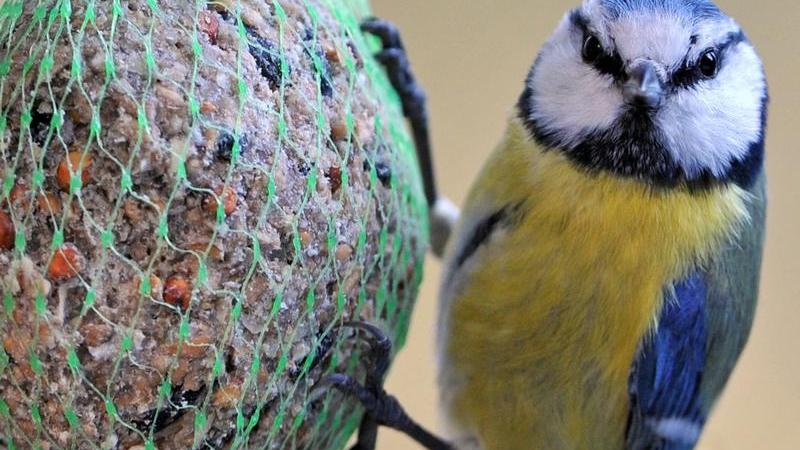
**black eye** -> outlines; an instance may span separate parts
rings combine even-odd
[[[699,61],[698,66],[701,73],[706,77],[710,78],[714,77],[717,73],[718,67],[718,57],[716,51],[711,49],[704,52]]]
[[[603,53],[604,53],[603,48],[600,42],[596,37],[591,35],[587,35],[584,39],[582,50],[582,54],[583,60],[587,63],[592,63],[598,60]]]

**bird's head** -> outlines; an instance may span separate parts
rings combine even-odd
[[[520,116],[535,139],[552,151],[562,151],[574,162],[591,171],[604,171],[658,185],[673,186],[684,184],[702,186],[731,182],[748,185],[761,170],[767,97],[763,68],[759,58],[738,24],[707,0],[586,0],[582,6],[568,13],[541,51],[532,68],[519,104]]]

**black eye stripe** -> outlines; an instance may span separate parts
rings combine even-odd
[[[704,52],[700,52],[691,62],[687,57],[679,68],[672,73],[672,84],[677,87],[686,87],[691,86],[706,78],[699,70],[698,64]],[[626,76],[624,68],[624,63],[621,56],[615,51],[609,53],[606,48],[604,54],[590,63],[600,73],[611,76],[618,82],[624,82]],[[725,53],[732,47],[747,40],[745,33],[740,30],[728,33],[716,47],[711,47],[717,52],[717,73],[724,64]],[[589,27],[589,20],[577,9],[571,12],[569,18],[571,25],[582,32],[581,43],[585,41],[586,37],[593,34]],[[696,45],[699,35],[692,35],[689,40],[692,46]]]
[[[610,53],[604,48],[604,53],[590,64],[599,72],[603,74],[612,76],[617,80],[623,80],[625,75],[624,70],[624,64],[622,59],[616,51]],[[570,14],[570,20],[571,24],[582,32],[581,42],[585,41],[586,37],[594,34],[589,28],[588,20],[577,9]]]
[[[623,80],[625,77],[624,64],[620,56],[615,52],[611,54],[604,53],[597,61],[592,64],[593,67],[601,73],[612,76],[617,80]]]
[[[717,73],[723,68],[726,53],[733,47],[742,42],[747,40],[746,35],[741,31],[729,33],[716,47],[711,47],[698,53],[694,60],[685,59],[680,68],[673,73],[672,82],[676,87],[689,87],[706,78],[701,72],[699,68],[699,64],[703,55],[710,50],[714,50],[718,59],[717,64]]]

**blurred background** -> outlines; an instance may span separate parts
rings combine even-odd
[[[767,238],[759,310],[751,339],[726,391],[708,425],[699,449],[705,450],[732,450],[747,449],[800,450],[800,247],[800,157],[797,112],[800,107],[800,48],[797,33],[800,16],[800,2],[773,0],[718,0],[718,5],[741,23],[765,62],[772,97],[767,144],[770,201]],[[480,166],[501,136],[506,118],[522,89],[522,80],[537,51],[566,11],[580,0],[434,0],[371,0],[376,14],[399,25],[416,74],[428,93],[435,158],[441,192],[460,205]],[[423,286],[407,343],[392,370],[386,388],[400,399],[413,417],[429,427],[439,431],[435,377],[434,332],[440,263],[429,256]],[[378,448],[382,450],[415,449],[415,443],[389,430],[382,430]]]

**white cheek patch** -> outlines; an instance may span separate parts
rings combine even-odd
[[[623,103],[621,90],[613,88],[613,78],[599,73],[580,59],[580,38],[572,35],[568,23],[569,19],[565,19],[552,37],[544,46],[530,82],[534,93],[533,101],[535,106],[531,117],[543,131],[554,134],[558,142],[567,147],[576,145],[590,132],[606,129],[612,125]]]
[[[761,139],[763,98],[766,88],[761,62],[749,42],[740,42],[727,49],[722,56],[720,71],[714,79],[699,81],[688,87],[680,87],[668,93],[664,103],[654,119],[664,146],[689,179],[694,179],[706,172],[718,177],[724,176],[734,160],[742,160],[747,154],[751,145]],[[581,56],[582,37],[573,28],[567,15],[541,51],[529,82],[532,94],[528,120],[533,121],[543,136],[565,149],[573,149],[592,133],[618,131],[620,114],[627,108],[622,93],[611,77],[584,63]],[[708,48],[717,44],[721,36],[738,31],[738,27],[732,19],[708,20],[701,24],[688,23],[673,12],[665,10],[659,13],[632,13],[604,22],[593,19],[592,24],[604,23],[603,29],[595,30],[601,40],[611,40],[610,36],[616,36],[615,47],[625,62],[644,57],[676,71],[687,57],[693,62]],[[583,10],[599,8],[597,0],[588,0]],[[691,44],[693,32],[699,41]]]
[[[761,128],[762,100],[765,90],[765,82],[759,59],[751,45],[743,41],[724,55],[720,72],[714,79],[700,81],[695,86],[681,89],[669,97],[657,119],[658,125],[664,134],[667,146],[673,157],[684,169],[690,177],[698,175],[706,168],[718,176],[723,175],[730,166],[731,160],[744,158],[751,144],[760,138]]]

